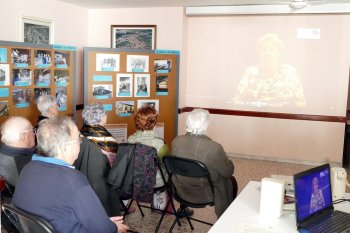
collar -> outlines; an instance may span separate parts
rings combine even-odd
[[[75,167],[70,165],[64,161],[63,160],[52,157],[47,157],[41,156],[37,154],[34,154],[32,158],[32,161],[39,161],[43,162],[57,165],[62,166],[68,167],[74,169],[75,169]]]
[[[0,147],[0,152],[7,155],[12,156],[18,154],[26,155],[27,156],[31,156],[35,153],[36,149],[35,147],[31,148],[22,148],[9,146],[5,144],[2,143]]]
[[[185,136],[189,136],[198,138],[211,140],[207,135],[201,134],[196,135],[198,134],[192,134],[188,132],[186,132]]]

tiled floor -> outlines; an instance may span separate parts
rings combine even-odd
[[[312,166],[277,162],[236,158],[231,158],[235,166],[235,172],[234,174],[238,182],[239,192],[241,191],[250,180],[260,181],[264,177],[269,177],[274,174],[285,175],[291,175],[309,168]],[[125,221],[133,230],[144,233],[150,232],[154,232],[157,223],[160,217],[160,215],[156,213],[152,213],[149,209],[144,209],[145,217],[142,217],[138,209],[126,217]],[[199,232],[197,233],[207,232],[210,228],[210,226],[194,222],[194,231],[191,231],[188,223],[183,218],[181,221],[182,225],[180,228],[176,225],[173,232]],[[215,223],[216,219],[213,207],[208,207],[204,209],[195,209],[194,217]],[[166,215],[163,221],[159,232],[168,232],[171,225],[175,218],[170,215]],[[348,169],[348,179],[350,182],[350,173]],[[6,233],[3,229],[0,233]],[[350,192],[349,188],[346,192]]]

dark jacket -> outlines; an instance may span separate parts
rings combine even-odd
[[[88,139],[83,138],[80,148],[80,152],[77,159],[73,165],[78,170],[86,176],[90,184],[100,200],[106,211],[109,216],[115,216],[120,215],[120,202],[119,195],[114,191],[116,190],[111,190],[111,186],[106,182],[106,180],[110,171],[110,165],[108,159],[105,154],[103,154],[100,147]]]

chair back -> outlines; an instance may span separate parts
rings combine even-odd
[[[21,210],[14,205],[12,204],[8,204],[4,203],[2,207],[3,210],[6,215],[15,226],[21,233],[54,233],[54,229],[51,224],[46,221],[46,220],[42,218],[28,213],[22,210]]]
[[[186,177],[198,178],[202,178],[207,179],[212,192],[214,195],[214,189],[213,184],[210,177],[209,172],[205,164],[199,161],[180,157],[171,155],[170,155],[163,157],[163,162],[171,178],[174,175],[180,175]],[[175,185],[173,181],[172,183],[176,191],[176,183]]]

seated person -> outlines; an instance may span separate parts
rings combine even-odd
[[[38,119],[36,128],[37,128],[40,121],[47,118],[57,117],[58,115],[58,106],[56,100],[56,98],[50,95],[42,95],[38,97],[37,102],[37,107],[41,115],[40,115]]]
[[[84,137],[80,146],[80,152],[77,159],[74,163],[75,168],[84,174],[87,178],[90,184],[97,195],[109,216],[113,216],[120,215],[120,201],[118,193],[114,190],[112,190],[110,186],[106,181],[113,162],[115,160],[118,144],[109,132],[103,127],[107,120],[107,116],[102,104],[96,103],[85,107],[82,114],[84,122],[85,123],[80,132],[86,137]]]
[[[129,228],[122,223],[122,217],[108,217],[102,205],[85,176],[71,166],[79,154],[81,138],[78,130],[73,121],[68,118],[57,119],[47,119],[41,122],[37,135],[38,144],[37,149],[40,154],[35,154],[30,162],[24,167],[18,180],[12,203],[22,210],[46,219],[54,228],[56,232],[60,233],[73,232],[89,232],[93,233],[100,232],[125,232]]]
[[[82,117],[84,121],[84,124],[81,130],[81,134],[100,147],[102,152],[106,155],[112,167],[116,154],[118,148],[118,144],[115,138],[111,135],[109,131],[104,127],[107,121],[107,114],[102,104],[98,103],[94,103],[85,107],[82,114]]]
[[[214,186],[214,197],[204,195],[195,191],[191,192],[192,187],[198,186],[203,184],[194,183],[190,180],[181,180],[183,189],[177,191],[187,197],[189,201],[195,202],[210,201],[214,199],[216,216],[217,215],[218,219],[221,215],[236,197],[238,189],[236,179],[232,176],[234,171],[234,165],[228,158],[222,146],[205,135],[205,133],[209,125],[209,111],[201,109],[197,109],[187,114],[186,121],[186,135],[178,136],[173,140],[172,147],[172,154],[181,157],[195,160],[203,162],[207,167]],[[211,190],[208,182],[205,186],[206,189]],[[211,191],[206,192],[211,194]]]
[[[2,124],[1,129],[1,139],[2,143],[0,147],[0,174],[5,180],[7,187],[1,194],[1,196],[4,202],[7,203],[11,202],[12,197],[17,181],[19,174],[24,166],[30,161],[32,156],[35,152],[35,135],[33,131],[33,126],[26,118],[15,116],[11,117]],[[13,225],[7,218],[5,214],[1,214],[1,222],[5,229],[9,232],[17,232]]]

